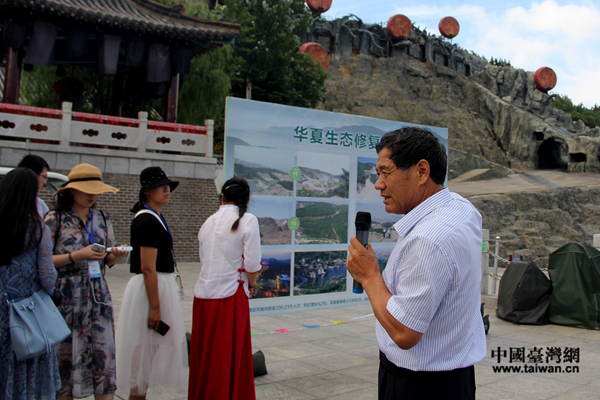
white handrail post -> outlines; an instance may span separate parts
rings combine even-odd
[[[496,257],[494,257],[494,269],[493,286],[493,290],[492,294],[496,294],[496,279],[498,272],[498,261],[500,245],[500,236],[496,236],[496,244],[495,253]]]
[[[489,247],[489,229],[482,229],[482,244],[481,267],[482,272],[481,289],[481,294],[488,294],[489,288],[489,256],[487,252],[489,251],[488,247]]]
[[[148,113],[144,111],[138,112],[139,128],[137,150],[139,152],[145,153],[146,152],[148,133],[147,135],[148,127]]]
[[[206,144],[205,157],[213,157],[213,153],[214,127],[214,120],[205,120],[205,124],[207,129],[207,137]]]
[[[69,148],[70,142],[71,125],[72,117],[72,103],[68,102],[62,102],[62,120],[61,133],[60,148]]]

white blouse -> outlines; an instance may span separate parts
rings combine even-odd
[[[199,245],[199,257],[201,264],[200,274],[194,290],[195,297],[205,299],[217,299],[230,297],[236,293],[239,285],[240,274],[237,270],[242,267],[249,273],[254,273],[261,270],[261,258],[260,235],[258,221],[254,215],[246,212],[241,219],[237,230],[232,233],[231,228],[239,216],[239,210],[237,206],[231,205],[221,205],[218,211],[207,219],[201,228],[198,235]],[[246,295],[249,296],[248,285],[248,279],[246,273],[242,273]]]

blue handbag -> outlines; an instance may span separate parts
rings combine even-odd
[[[28,297],[20,300],[7,300],[10,310],[10,317],[9,326],[13,347],[17,360],[21,361],[51,352],[52,348],[64,341],[72,333],[47,292],[42,288]]]

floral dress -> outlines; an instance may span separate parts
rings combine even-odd
[[[88,261],[84,260],[58,268],[58,277],[54,290],[54,297],[59,299],[58,307],[72,331],[71,335],[56,348],[62,388],[57,392],[57,397],[67,396],[75,398],[82,398],[94,395],[111,394],[116,391],[115,350],[114,322],[112,300],[104,275],[105,269],[104,260],[100,261],[102,273],[100,278],[89,278]],[[51,232],[55,255],[64,254],[82,249],[90,244],[87,232],[80,217],[72,211],[61,212],[51,211],[46,216],[45,221]],[[115,245],[113,229],[108,213],[90,209],[93,220],[93,234],[94,242],[110,247]],[[92,229],[91,223],[92,218],[88,218],[86,224],[88,231]]]
[[[9,318],[10,312],[6,301],[0,301],[0,398],[16,400],[40,400],[55,399],[56,392],[60,386],[60,382],[57,364],[56,351],[23,361],[17,361],[12,345],[11,337],[9,331]],[[9,265],[0,266],[0,288],[2,292],[0,298],[6,297],[10,300],[16,300],[24,298],[43,288],[51,294],[53,291],[57,273],[52,260],[52,249],[49,229],[44,227],[42,239],[38,246],[27,252],[12,258]]]

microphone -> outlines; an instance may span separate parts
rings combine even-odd
[[[355,222],[356,234],[356,238],[366,249],[368,245],[368,241],[369,231],[371,227],[371,215],[369,212],[365,212],[359,211],[356,216]],[[353,283],[353,293],[360,294],[364,293],[362,285],[358,282],[354,280]]]

